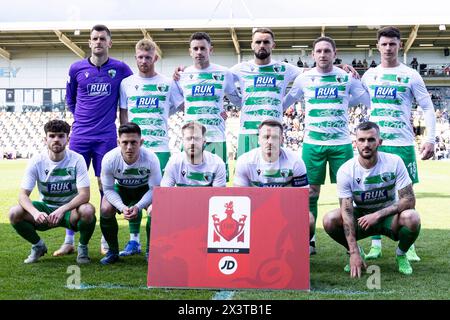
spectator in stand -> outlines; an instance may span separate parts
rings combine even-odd
[[[352,65],[354,68],[358,66],[357,65],[356,58],[352,60]]]
[[[368,63],[366,59],[363,59],[363,63],[362,61],[363,65],[363,67],[366,69],[368,69]]]
[[[370,65],[371,68],[375,68],[377,65],[375,61],[376,60],[372,60],[371,64]]]
[[[297,62],[297,66],[300,68],[303,68],[304,66],[303,62],[302,61],[300,56]]]
[[[410,64],[413,69],[417,70],[419,64],[416,57],[414,57]]]

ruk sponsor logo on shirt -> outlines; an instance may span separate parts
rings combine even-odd
[[[111,84],[109,83],[91,83],[87,85],[88,93],[89,96],[109,96],[111,93]]]
[[[212,85],[194,85],[192,88],[192,96],[195,97],[210,96],[214,96],[215,94],[215,87]]]
[[[136,107],[139,108],[153,108],[151,107],[158,108],[159,106],[159,98],[157,97],[149,97],[144,96],[140,97],[137,97],[136,102]]]
[[[47,189],[49,193],[54,193],[52,194],[59,193],[63,193],[70,192],[73,190],[71,182],[53,182],[47,184]]]
[[[386,189],[380,189],[378,190],[362,192],[361,197],[362,202],[372,202],[382,200],[388,200],[388,194]]]
[[[383,99],[396,99],[397,95],[397,88],[381,86],[376,86],[374,92],[375,99],[376,98]]]
[[[275,76],[258,76],[254,77],[254,87],[276,87],[276,80]]]
[[[318,88],[315,88],[315,98],[318,99],[334,99],[338,98],[338,88],[336,87],[322,87]]]

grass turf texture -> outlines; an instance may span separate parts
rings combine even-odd
[[[395,261],[395,242],[383,237],[383,258],[368,263],[379,266],[381,273],[381,288],[377,290],[368,290],[366,282],[371,274],[366,274],[360,279],[351,279],[343,270],[347,257],[342,247],[331,240],[323,231],[321,221],[324,214],[338,205],[335,185],[326,184],[322,189],[319,205],[319,212],[317,236],[317,246],[318,254],[311,258],[311,292],[252,290],[239,290],[233,295],[233,299],[392,299],[448,299],[448,283],[450,283],[450,257],[448,243],[450,224],[450,216],[448,211],[450,206],[450,162],[436,161],[419,161],[419,174],[421,181],[415,188],[417,201],[416,207],[421,215],[422,223],[422,231],[416,243],[416,249],[423,261],[413,263],[414,272],[412,276],[404,276],[398,273]],[[64,229],[57,228],[40,234],[48,246],[49,251],[38,263],[30,265],[22,264],[30,250],[30,244],[18,236],[9,223],[7,216],[8,209],[17,203],[18,190],[26,164],[24,160],[0,161],[0,295],[0,299],[165,299],[212,299],[217,294],[217,290],[200,290],[146,289],[147,267],[144,254],[123,258],[121,263],[106,267],[99,264],[100,229],[98,223],[90,244],[91,264],[81,266],[81,290],[67,289],[67,278],[74,273],[68,271],[68,267],[75,264],[76,255],[54,258],[50,254],[59,247],[64,238]],[[119,241],[121,250],[128,240],[128,226],[125,220],[119,218]],[[98,209],[99,197],[96,187],[96,182],[91,169],[92,192],[91,201]],[[144,244],[145,225],[144,218],[141,229],[141,240]],[[370,244],[370,239],[361,241],[367,253]],[[37,199],[37,194],[35,190],[32,195],[32,199]]]

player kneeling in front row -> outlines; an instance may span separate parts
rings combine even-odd
[[[337,242],[342,245],[348,250],[350,257],[350,263],[343,269],[349,272],[351,277],[361,277],[361,269],[366,266],[357,244],[358,240],[374,235],[384,235],[395,241],[399,241],[396,251],[396,257],[399,273],[410,275],[413,271],[411,265],[406,256],[406,252],[418,237],[420,230],[420,218],[418,213],[415,209],[415,198],[411,180],[404,164],[399,156],[377,151],[382,142],[378,125],[372,122],[363,122],[356,128],[356,144],[359,155],[348,161],[338,170],[337,179],[337,186],[340,203],[340,209],[333,210],[324,216],[323,223],[325,231]],[[398,191],[398,201],[395,200]]]
[[[283,127],[281,123],[275,120],[265,120],[259,125],[258,132],[258,139],[259,147],[241,155],[236,162],[235,176],[233,181],[235,187],[294,187],[309,188],[305,164],[299,155],[281,146],[283,142]],[[309,216],[310,240],[314,232],[314,217],[310,211]]]
[[[26,170],[19,196],[19,204],[10,209],[9,214],[10,222],[19,235],[32,244],[31,253],[23,263],[34,263],[47,252],[47,247],[36,231],[45,231],[58,226],[75,231],[80,231],[80,243],[78,247],[77,263],[81,264],[90,263],[87,245],[94,231],[96,222],[95,209],[89,202],[90,194],[90,183],[86,165],[82,156],[70,150],[65,149],[69,139],[70,127],[68,123],[60,120],[50,120],[44,127],[47,149],[32,158]],[[41,201],[31,201],[30,195],[37,182]]]
[[[105,196],[102,200],[100,216],[100,224],[102,232],[109,246],[109,249],[105,257],[100,260],[100,263],[104,265],[115,263],[119,260],[118,225],[116,218],[116,212],[122,213],[125,219],[131,221],[138,219],[142,214],[142,210],[146,208],[148,215],[146,228],[147,238],[147,256],[150,228],[150,213],[148,209],[152,202],[153,186],[159,186],[161,179],[160,165],[157,157],[153,152],[141,147],[143,143],[140,127],[134,123],[127,123],[120,126],[118,130],[118,147],[108,152],[104,157],[102,161],[101,181],[103,186]],[[140,248],[139,237],[133,240],[136,246]]]

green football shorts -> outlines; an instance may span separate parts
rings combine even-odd
[[[307,170],[307,174],[310,185],[321,185],[325,183],[327,161],[329,164],[329,174],[331,183],[336,183],[336,178],[337,172],[343,163],[354,157],[352,145],[350,144],[331,146],[327,146],[303,143],[302,154],[302,158],[305,163]]]

